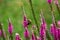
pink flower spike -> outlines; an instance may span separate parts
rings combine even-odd
[[[28,21],[26,17],[26,15],[24,15],[23,25],[25,29],[25,27],[28,27]]]
[[[59,40],[60,40],[60,20],[57,22],[58,26],[58,36]]]
[[[24,28],[27,27],[28,27],[28,21],[24,21],[23,24]]]
[[[24,16],[24,21],[28,20],[27,19],[25,13]]]
[[[11,36],[13,32],[13,26],[9,18],[8,23],[9,23],[8,26],[8,31],[10,34]]]
[[[46,29],[47,31],[46,23],[42,23],[40,29],[40,34],[41,40],[46,40]]]
[[[0,38],[2,35],[2,31],[0,29]]]
[[[47,27],[45,26],[47,26],[44,18],[42,10],[41,11],[41,16],[40,14],[41,18],[41,23],[40,30],[39,34],[40,33],[41,40],[46,40],[46,33]]]
[[[54,40],[58,40],[58,30],[54,24],[51,24],[50,32],[54,38]]]
[[[15,40],[21,40],[21,39],[18,33],[16,33],[16,35]]]
[[[50,5],[52,2],[52,0],[47,0],[47,1]]]
[[[0,27],[1,25],[0,30],[0,38],[2,36],[4,40],[6,38],[6,34],[3,28],[2,29],[3,24],[1,22]]]
[[[60,28],[58,28],[58,39],[60,40]]]
[[[59,24],[57,25],[60,25],[60,21],[56,22]]]
[[[29,32],[27,28],[25,28],[24,36],[25,38],[29,38]]]
[[[32,33],[32,39],[30,40],[36,40],[35,37],[34,33]]]
[[[57,6],[59,4],[58,1],[59,0],[55,0],[54,2]]]
[[[51,34],[54,35],[54,29],[53,24],[49,25],[51,26],[50,31]]]

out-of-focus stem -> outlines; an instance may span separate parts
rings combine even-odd
[[[50,5],[52,17],[52,20],[56,27],[58,27],[55,17],[54,12],[52,5],[51,3]],[[58,10],[60,9],[58,8],[57,6]]]
[[[37,21],[35,16],[33,7],[32,2],[32,0],[29,0],[32,12],[33,17],[36,25],[37,27],[38,33],[39,31],[39,29]]]
[[[52,5],[53,4],[49,4],[51,9],[52,19],[52,20],[55,25],[56,27],[57,25],[57,23],[55,19],[54,11]]]
[[[58,27],[55,17],[53,8],[50,9],[52,9],[51,12],[52,16],[52,20],[54,27],[54,40],[58,40],[58,36],[56,35],[58,35],[56,31],[57,31],[56,27]],[[52,5],[51,6],[52,8]]]
[[[58,0],[56,0],[54,1],[57,8],[57,12],[58,11],[60,17],[60,6]]]
[[[52,40],[53,39],[48,30],[46,30],[46,36],[48,40]]]
[[[13,36],[11,34],[9,39],[12,40],[13,40]]]
[[[0,24],[0,28],[2,32],[2,36],[3,40],[5,40],[4,33],[2,26],[3,26],[1,22]]]
[[[30,40],[30,38],[25,38],[26,40]]]
[[[51,12],[53,10],[52,5],[53,4],[49,4],[49,5],[51,9]]]
[[[59,5],[56,5],[57,9],[59,13],[60,16],[60,10]]]

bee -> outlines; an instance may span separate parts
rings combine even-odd
[[[28,23],[27,25],[30,25],[31,23],[31,19],[27,19]]]

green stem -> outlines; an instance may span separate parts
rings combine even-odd
[[[32,4],[32,0],[29,0],[32,12],[33,17],[36,25],[37,27],[38,33],[39,31],[39,29],[36,17],[35,18],[34,10]]]
[[[4,38],[3,36],[3,40],[7,40]]]
[[[11,40],[13,40],[13,36],[11,34],[9,38]]]
[[[51,9],[51,12],[53,10],[52,5],[53,4],[49,4],[49,5]]]
[[[55,25],[56,27],[57,25],[57,23],[55,18],[54,11],[51,3],[50,5],[52,17],[52,20]]]
[[[27,40],[30,40],[29,36],[28,38],[24,38]]]
[[[59,5],[56,5],[57,9],[59,13],[59,17],[60,16],[60,12]]]
[[[0,36],[0,40],[3,40],[1,38]]]
[[[0,24],[0,28],[2,32],[2,36],[3,40],[6,40],[4,36],[4,32],[2,26],[3,26],[1,22]]]
[[[50,34],[48,30],[46,32],[46,36],[48,40],[52,40],[53,38]]]

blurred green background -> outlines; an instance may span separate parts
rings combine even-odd
[[[8,35],[9,35],[8,30],[8,18],[10,18],[14,27],[14,33],[13,34],[14,36],[17,31],[20,35],[22,39],[24,39],[23,34],[24,30],[22,29],[24,29],[22,24],[23,20],[23,13],[22,6],[24,6],[24,9],[27,16],[27,18],[31,19],[33,25],[34,24],[35,24],[32,13],[31,8],[31,7],[28,0],[0,0],[0,23],[1,21],[3,23],[3,27]],[[49,5],[47,2],[47,0],[32,0],[32,3],[33,7],[36,17],[39,27],[40,27],[40,11],[42,8],[44,15],[47,25],[48,29],[49,28],[51,23],[52,23],[52,18]],[[59,14],[55,5],[53,1],[52,5],[53,3],[54,12],[56,20],[58,21],[60,18]],[[30,25],[29,27],[31,27]],[[59,0],[58,1],[60,2]]]

